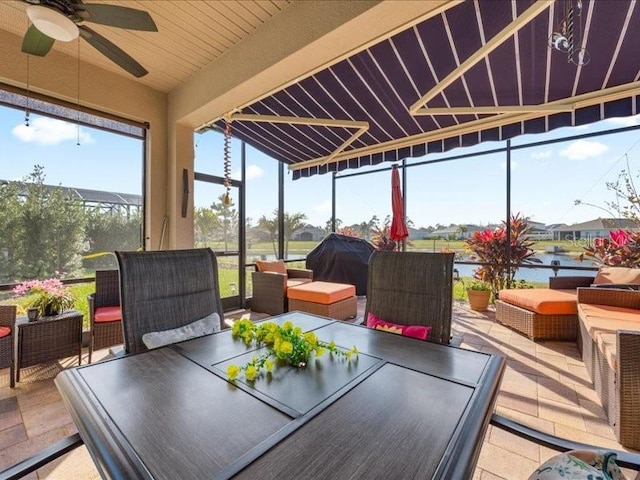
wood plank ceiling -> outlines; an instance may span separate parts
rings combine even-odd
[[[143,84],[166,93],[179,86],[271,18],[277,15],[290,4],[292,0],[230,0],[210,1],[186,0],[178,2],[170,2],[162,0],[120,0],[103,0],[99,2],[83,2],[120,5],[148,11],[158,26],[158,32],[142,32],[127,30],[90,23],[90,27],[116,44],[145,67],[150,73],[137,81]],[[133,78],[85,42],[81,40],[67,43],[55,42],[53,50],[75,57],[79,54],[82,61]],[[29,26],[26,10],[28,3],[21,0],[1,0],[0,5],[0,29],[22,36]]]

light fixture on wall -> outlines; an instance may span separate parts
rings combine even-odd
[[[72,20],[56,11],[40,5],[30,5],[26,10],[27,16],[38,30],[49,37],[59,41],[68,42],[78,38],[79,34],[79,30],[77,26]]]
[[[567,54],[567,61],[577,66],[584,66],[588,64],[590,60],[590,54],[586,49],[580,47],[583,40],[582,13],[582,0],[565,0],[562,4],[561,19],[555,28],[548,42],[549,47],[561,52]]]

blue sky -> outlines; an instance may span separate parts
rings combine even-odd
[[[619,172],[627,167],[627,158],[632,172],[640,172],[640,131],[625,133],[514,151],[512,155],[512,209],[542,223],[574,223],[608,215],[600,208],[615,198],[604,183],[615,180]],[[141,142],[133,139],[50,119],[31,115],[30,127],[24,127],[24,111],[0,107],[0,179],[21,179],[32,171],[35,163],[45,167],[46,183],[124,193],[141,193]],[[505,215],[505,154],[496,154],[462,160],[409,168],[407,184],[407,214],[416,226],[457,223],[484,224],[500,221]],[[381,219],[390,214],[390,171],[337,180],[337,217],[347,224],[363,222],[376,215]],[[308,222],[322,227],[331,215],[331,175],[320,175],[294,181],[286,174],[285,206],[288,212],[306,212]],[[262,215],[270,216],[277,205],[277,162],[248,147],[247,213],[255,221]],[[195,137],[195,171],[222,176],[222,136],[209,132]],[[614,119],[582,127],[558,129],[546,134],[521,136],[511,141],[515,145],[638,124],[640,116],[622,119]],[[496,142],[408,161],[409,165],[416,162],[503,147],[505,142]],[[197,206],[208,206],[222,192],[222,188],[195,185],[195,202]],[[233,140],[231,157],[234,176],[239,176],[240,154],[239,142]],[[573,205],[577,199],[597,206]],[[357,170],[374,171],[387,165]]]

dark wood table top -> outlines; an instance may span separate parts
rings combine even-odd
[[[281,322],[288,319],[305,330],[314,330],[322,341],[332,341],[348,350],[355,344],[361,355],[350,361],[326,354],[310,361],[306,368],[276,367],[270,379],[262,377],[251,385],[236,379],[235,385],[226,381],[226,366],[230,363],[241,365],[255,353],[227,331],[136,355],[131,355],[62,372],[55,381],[101,474],[106,478],[153,479],[257,478],[263,479],[352,478],[471,478],[504,370],[503,357],[439,345],[294,311],[268,320]]]

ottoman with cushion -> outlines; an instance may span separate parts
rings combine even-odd
[[[527,336],[532,340],[577,340],[578,324],[576,294],[574,290],[538,289],[517,289],[501,290],[499,294],[499,300],[496,300],[496,320],[500,323],[513,329]]]
[[[357,312],[357,300],[355,294],[355,285],[317,281],[297,286],[291,287],[287,289],[289,311],[298,310],[340,320],[345,320],[356,316]]]
[[[508,289],[499,291],[499,300],[496,300],[496,320],[501,323],[527,336],[533,340],[576,340],[578,336],[577,288],[582,287],[614,288],[640,286],[640,269],[623,267],[601,266],[595,277],[550,277],[548,289],[537,288],[533,289]]]

